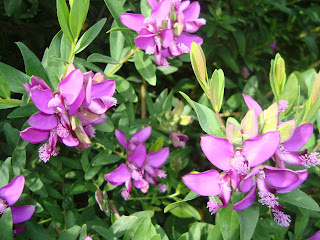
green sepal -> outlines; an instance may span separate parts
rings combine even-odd
[[[213,106],[216,111],[219,112],[221,108],[223,99],[225,83],[225,78],[222,69],[218,69],[213,72],[209,85],[211,97],[215,106]]]
[[[296,120],[295,119],[279,124],[278,129],[278,131],[280,132],[281,140],[281,144],[289,139],[290,139],[293,134],[296,127]]]
[[[228,141],[234,144],[242,144],[242,135],[240,129],[233,123],[229,121],[228,122],[229,118],[227,121],[226,128],[226,133]]]
[[[258,126],[257,117],[253,108],[246,113],[246,114],[241,123],[241,131],[243,139],[245,140],[256,137],[258,133]]]
[[[258,120],[259,131],[263,134],[267,133],[268,132],[275,131],[277,130],[278,118],[278,103],[276,102],[270,106],[259,115]]]

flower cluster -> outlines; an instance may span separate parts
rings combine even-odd
[[[290,192],[300,186],[306,179],[308,175],[307,169],[295,171],[286,168],[285,163],[290,164],[309,167],[320,164],[320,158],[317,152],[307,155],[307,149],[299,151],[306,143],[309,139],[313,131],[312,123],[306,123],[296,127],[296,120],[284,122],[279,122],[279,116],[281,112],[285,111],[289,102],[282,100],[273,104],[267,109],[263,111],[257,102],[250,97],[244,94],[244,99],[249,109],[245,116],[240,124],[235,121],[228,121],[226,127],[226,132],[227,140],[209,135],[202,136],[200,145],[205,155],[212,164],[224,172],[221,173],[216,170],[210,170],[196,174],[191,173],[183,176],[183,180],[186,186],[200,195],[209,197],[207,207],[212,214],[225,207],[230,203],[232,189],[246,193],[245,197],[233,206],[233,210],[242,210],[247,208],[252,205],[256,198],[256,191],[258,191],[259,201],[262,205],[266,205],[273,212],[275,221],[282,226],[289,226],[291,221],[290,216],[281,211],[285,208],[279,204],[276,193],[282,194]],[[272,159],[272,162],[276,167],[269,166],[265,163],[268,159]]]
[[[144,193],[148,191],[150,184],[158,186],[160,192],[165,192],[167,189],[166,185],[162,185],[158,178],[166,178],[166,172],[160,169],[169,156],[169,148],[166,147],[154,152],[147,153],[146,147],[143,143],[150,137],[152,129],[148,126],[137,132],[127,141],[124,133],[118,129],[115,130],[115,136],[118,141],[126,150],[128,159],[126,163],[121,163],[119,167],[104,176],[106,181],[113,185],[120,185],[125,183],[125,188],[121,194],[125,201],[129,199],[132,188],[132,184]]]
[[[200,6],[197,1],[190,3],[190,1],[172,0],[163,0],[159,2],[156,0],[147,0],[153,9],[150,16],[146,18],[140,14],[136,14],[126,13],[121,15],[120,20],[124,25],[133,30],[139,32],[139,36],[135,38],[135,44],[148,54],[154,54],[156,64],[157,64],[168,68],[169,64],[166,58],[179,56],[190,51],[191,43],[194,42],[202,45],[203,39],[189,33],[195,33],[200,27],[206,23],[206,19],[199,18],[200,10]]]
[[[22,225],[17,225],[30,219],[33,214],[35,210],[35,206],[33,205],[17,206],[13,206],[11,205],[15,204],[20,197],[22,193],[24,187],[25,181],[24,176],[20,175],[11,180],[12,181],[5,186],[3,186],[0,190],[0,218],[6,209],[10,207],[11,209],[12,216],[13,230],[13,234],[16,235],[24,231],[25,227]]]
[[[115,82],[112,80],[105,80],[104,74],[91,72],[82,73],[80,69],[75,69],[73,65],[69,65],[67,72],[67,76],[59,83],[58,88],[54,93],[45,81],[38,77],[34,76],[31,77],[31,84],[27,83],[23,85],[30,95],[31,99],[40,111],[29,118],[27,123],[31,126],[20,132],[21,138],[34,144],[47,142],[39,148],[39,157],[42,161],[47,162],[51,156],[56,156],[59,151],[57,147],[58,140],[67,146],[72,147],[76,147],[79,149],[85,149],[89,147],[91,143],[89,136],[94,138],[95,132],[93,125],[104,122],[107,118],[106,111],[111,107],[116,105],[117,100],[112,97],[115,92]]]

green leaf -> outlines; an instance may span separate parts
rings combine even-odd
[[[67,229],[71,228],[76,224],[76,220],[74,215],[72,211],[70,210],[69,210],[66,215],[66,227]]]
[[[39,110],[35,105],[31,104],[24,107],[20,107],[14,110],[9,114],[8,114],[7,118],[13,118],[28,117],[39,111]]]
[[[94,129],[95,129],[102,132],[110,132],[114,131],[114,126],[111,120],[109,119],[111,118],[107,118],[106,121],[105,121],[102,123],[95,125],[94,124]]]
[[[74,39],[78,39],[80,32],[83,26],[86,19],[90,4],[90,0],[78,0],[70,2],[70,6],[69,23],[70,29]]]
[[[75,47],[75,54],[77,54],[81,52],[83,50],[90,44],[93,42],[93,41],[98,35],[102,29],[106,22],[106,18],[103,18],[91,27],[82,35],[80,39],[77,43]],[[78,1],[80,0],[76,0]],[[88,1],[90,0],[86,0]]]
[[[284,88],[286,81],[285,63],[283,58],[281,57],[279,53],[277,53],[274,60],[271,60],[271,70],[270,68],[269,78],[272,90],[275,97],[277,101],[281,100],[279,98]]]
[[[8,184],[9,180],[9,171],[11,168],[11,158],[7,158],[2,164],[1,168],[0,169],[0,188]]]
[[[88,69],[93,70],[95,72],[103,72],[102,69],[101,69],[97,66],[95,64],[91,63],[84,59],[83,58],[75,57],[74,60],[74,65],[78,68],[84,67]]]
[[[297,212],[295,220],[294,235],[297,239],[302,239],[302,237],[304,233],[304,231],[307,225],[309,220],[310,212],[303,209],[299,209]]]
[[[240,223],[239,218],[237,212],[232,209],[232,205],[229,205],[229,206],[220,210],[219,213],[218,221],[220,225],[221,232],[223,236],[224,240],[231,240],[238,239],[240,227]]]
[[[148,215],[141,218],[138,218],[130,227],[126,232],[123,238],[123,240],[128,240],[132,239],[139,240],[147,240],[154,235],[150,236],[151,235],[149,231],[148,230],[151,224],[151,219],[149,215]]]
[[[214,226],[214,227],[209,233],[207,240],[224,240],[220,229],[220,225],[218,224]]]
[[[43,79],[46,83],[50,84],[49,81],[48,77],[45,70],[42,65],[40,61],[37,57],[26,45],[21,42],[17,42],[16,44],[18,45],[23,56],[25,67],[26,74],[30,76],[34,75]]]
[[[32,220],[29,220],[23,223],[26,226],[25,231],[26,233],[29,237],[29,239],[34,240],[52,240],[52,238],[49,234],[47,230],[45,229],[40,225],[36,222]]]
[[[128,81],[121,77],[117,75],[112,75],[110,78],[116,81],[116,89],[118,93],[126,99],[127,99],[132,102],[137,102],[138,100],[138,98],[133,87],[132,86]]]
[[[12,240],[13,238],[12,230],[13,232],[12,225],[12,217],[11,208],[7,208],[2,215],[0,219],[0,239],[3,240]]]
[[[110,154],[110,152],[106,150],[102,150],[104,151],[101,151],[94,157],[92,161],[93,161],[92,166],[103,166],[105,165],[114,163],[118,162],[121,158],[121,156],[113,154]]]
[[[21,102],[20,100],[10,99],[10,103],[8,103],[4,100],[0,98],[0,110],[4,109],[13,108],[18,106],[22,103]]]
[[[61,59],[61,54],[60,50],[61,42],[63,34],[61,30],[60,32],[56,34],[51,43],[48,49],[47,67],[47,71],[51,84],[53,87],[53,89],[56,89],[59,83],[60,76],[64,73],[65,69],[65,64]]]
[[[86,181],[90,180],[101,170],[102,166],[92,166],[88,168],[86,172],[85,170],[85,180],[88,180]]]
[[[78,236],[80,233],[81,228],[79,226],[75,226],[71,228],[62,233],[58,239],[59,240],[75,240]]]
[[[286,194],[284,194],[278,195],[280,201],[283,201],[289,203],[298,207],[314,211],[320,211],[319,205],[312,198],[302,191],[298,189],[296,189]]]
[[[97,225],[93,225],[92,228],[100,235],[105,239],[109,240],[110,238],[110,240],[115,239],[113,236],[113,235],[109,230],[104,227]]]
[[[199,221],[201,219],[201,215],[200,215],[199,211],[189,204],[185,202],[181,202],[179,205],[170,210],[171,213],[177,217],[182,218],[194,218]]]
[[[69,10],[67,4],[65,0],[57,0],[56,5],[57,3],[57,14],[59,23],[62,30],[62,31],[70,43],[72,43],[74,39],[70,30],[69,21]]]
[[[11,151],[13,151],[16,147],[18,143],[20,137],[19,132],[19,130],[12,127],[9,123],[5,122],[4,125],[4,131],[6,138],[7,143]]]
[[[0,97],[1,97],[5,98],[10,99],[11,95],[11,93],[9,83],[9,79],[7,79],[3,72],[2,72],[0,68]]]
[[[123,27],[123,25],[120,20],[120,15],[126,12],[123,6],[125,2],[125,0],[116,0],[118,1],[110,0],[104,0],[105,3],[108,9],[119,27]],[[126,40],[131,47],[132,49],[134,46],[134,44],[131,35],[125,32],[123,32],[123,35]]]
[[[197,222],[195,222],[192,226],[188,232],[188,237],[190,240],[195,239],[201,239],[201,228],[199,223]]]
[[[148,17],[151,16],[152,7],[150,5],[147,0],[141,0],[140,2],[140,6],[141,12],[144,17]]]
[[[83,240],[88,234],[87,233],[87,226],[88,225],[84,224],[83,225],[81,228],[79,239],[79,240]]]
[[[18,93],[22,93],[22,94],[26,93],[26,92],[23,85],[24,84],[29,82],[29,76],[14,68],[10,66],[0,62],[0,71],[1,85],[5,80],[2,79],[5,78],[8,83],[9,87],[12,92]]]
[[[118,64],[120,63],[116,60],[108,56],[106,56],[102,54],[96,53],[94,53],[90,55],[87,59],[88,62],[106,63],[117,64]]]
[[[49,213],[54,220],[60,223],[63,223],[63,217],[62,210],[55,200],[50,199],[50,202],[49,199],[44,201],[44,204]]]
[[[212,75],[211,80],[209,85],[210,87],[210,94],[213,101],[214,106],[212,107],[217,111],[215,112],[219,112],[221,108],[224,94],[225,82],[225,78],[222,69],[218,69],[220,70],[215,70],[213,74]]]
[[[166,213],[175,208],[176,207],[177,207],[183,202],[189,201],[194,199],[200,196],[200,195],[192,191],[190,191],[183,200],[175,202],[170,204],[164,208],[164,213]]]
[[[294,71],[288,78],[283,91],[281,94],[279,99],[288,101],[289,105],[287,109],[285,110],[284,115],[287,116],[291,114],[294,108],[296,101],[297,98],[299,94],[299,87],[297,74]]]
[[[12,161],[12,167],[14,175],[16,176],[20,175],[22,171],[25,167],[26,161],[26,150],[27,149],[23,148],[16,147],[14,151],[13,150]]]
[[[135,52],[134,57],[134,63],[137,70],[144,79],[151,85],[155,86],[156,84],[156,69],[151,60],[143,51],[139,49],[139,50]]]
[[[17,0],[4,0],[4,6],[6,15],[10,17],[10,15],[11,17],[13,13],[18,2],[19,4],[19,1]]]
[[[235,39],[237,43],[240,55],[243,56],[245,56],[246,48],[246,39],[244,33],[241,31],[235,31],[233,32],[232,32]]]
[[[188,102],[195,111],[198,117],[199,122],[202,129],[202,130],[208,134],[217,136],[218,137],[224,137],[223,133],[221,131],[221,126],[217,116],[214,112],[214,111],[207,107],[203,105],[191,100],[185,93],[181,92],[179,92]]]
[[[138,218],[135,216],[122,216],[113,224],[112,225],[109,230],[113,235],[114,237],[119,238],[125,234],[125,233]]]
[[[259,206],[256,204],[255,204],[250,207],[241,211],[237,211],[240,222],[240,239],[243,240],[248,240],[252,239],[253,233],[254,235],[255,230],[259,217]]]

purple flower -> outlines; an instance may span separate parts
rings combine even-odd
[[[76,147],[79,149],[85,149],[89,147],[91,143],[88,136],[94,136],[95,132],[92,125],[104,122],[107,117],[105,113],[108,109],[116,104],[116,99],[112,97],[115,91],[115,82],[112,80],[105,80],[104,76],[100,73],[94,74],[92,72],[82,73],[79,69],[75,69],[73,65],[69,65],[68,70],[69,74],[59,83],[57,91],[53,93],[47,84],[40,78],[33,76],[31,78],[31,84],[27,83],[23,85],[34,103],[40,111],[29,118],[27,123],[31,126],[20,132],[21,138],[34,144],[49,141],[39,148],[39,156],[42,161],[47,162],[51,156],[56,156],[58,153],[57,142],[59,141],[70,147]]]
[[[200,173],[195,174],[191,173],[186,175],[182,177],[184,184],[191,190],[200,195],[209,197],[209,200],[207,204],[207,207],[212,214],[216,213],[220,209],[225,207],[229,204],[231,196],[231,189],[230,185],[231,179],[228,175],[224,173],[220,174],[217,170],[208,170],[208,171]],[[217,202],[214,196],[216,196],[219,195],[219,199],[221,202],[221,204]]]
[[[130,198],[130,194],[132,190],[132,184],[144,193],[148,191],[150,183],[159,187],[160,192],[166,192],[166,185],[161,185],[157,178],[166,178],[166,173],[161,168],[164,163],[167,159],[169,155],[169,148],[163,148],[155,152],[147,153],[146,148],[143,142],[147,140],[151,134],[152,127],[148,126],[134,134],[127,143],[125,134],[120,130],[115,130],[115,136],[121,145],[126,148],[128,154],[126,163],[121,163],[119,167],[109,173],[104,175],[106,181],[113,185],[120,185],[125,184],[125,189],[121,192],[122,197],[126,200]]]
[[[170,136],[170,138],[174,147],[177,148],[181,147],[185,147],[186,141],[190,140],[188,139],[190,138],[186,135],[177,133],[171,133]]]
[[[7,208],[11,207],[12,219],[13,224],[16,224],[24,222],[30,219],[33,214],[35,210],[35,206],[33,205],[17,206],[13,206],[11,205],[15,204],[21,195],[24,187],[25,180],[23,176],[21,175],[15,177],[12,181],[5,186],[0,189],[0,216],[2,215]],[[16,235],[20,233],[24,230],[24,226],[18,225],[14,225],[14,234]]]
[[[305,240],[316,240],[320,239],[320,231],[317,231],[313,236]]]
[[[273,53],[276,53],[278,49],[277,48],[277,42],[275,39],[269,46]]]
[[[93,239],[89,236],[88,236],[83,239],[84,240],[91,240]]]
[[[247,67],[243,67],[241,71],[241,74],[244,79],[248,79],[250,77],[250,73],[248,68]]]
[[[141,49],[146,51],[147,54],[155,54],[155,61],[157,65],[161,65],[165,67],[170,67],[166,57],[177,56],[190,51],[191,43],[195,42],[202,45],[202,38],[183,32],[184,31],[193,33],[197,31],[199,27],[205,24],[205,19],[198,19],[200,11],[200,7],[198,1],[190,4],[189,0],[185,2],[166,0],[161,1],[160,3],[154,0],[149,0],[149,4],[153,7],[150,17],[146,18],[140,14],[136,14],[126,13],[121,15],[120,20],[124,25],[133,30],[139,32],[139,36],[135,40],[135,44]]]

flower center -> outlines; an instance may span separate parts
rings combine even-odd
[[[270,208],[274,208],[274,207],[279,205],[278,201],[276,200],[280,199],[273,194],[273,193],[266,191],[259,191],[259,193],[258,193],[261,199],[257,200],[263,205],[267,205]]]
[[[273,209],[274,218],[274,222],[275,220],[278,224],[279,225],[285,227],[289,227],[290,225],[291,220],[289,215],[288,215],[277,209],[275,209],[274,211]]]
[[[127,150],[129,153],[132,153],[135,149],[140,143],[140,139],[136,137],[133,137],[128,141],[128,145]]]
[[[61,125],[63,124],[59,124],[57,127],[56,132],[59,137],[64,138],[68,137],[69,136],[69,132],[66,128]]]
[[[209,199],[209,201],[207,203],[207,209],[208,207],[210,214],[211,212],[211,215],[216,213],[220,208],[220,204],[216,201],[214,197],[210,196]]]
[[[121,196],[126,200],[128,200],[130,198],[130,194],[127,189],[123,189],[121,193]]]
[[[6,201],[7,200],[5,200],[0,197],[0,217],[8,207],[8,205]]]
[[[315,166],[320,164],[320,157],[318,152],[314,152],[312,153],[308,156],[307,154],[301,155],[299,158],[304,166],[308,168],[311,166]]]
[[[246,175],[250,169],[250,165],[249,167],[248,162],[246,159],[242,154],[240,151],[236,151],[234,157],[231,161],[231,164],[233,168],[238,174],[242,175]]]

